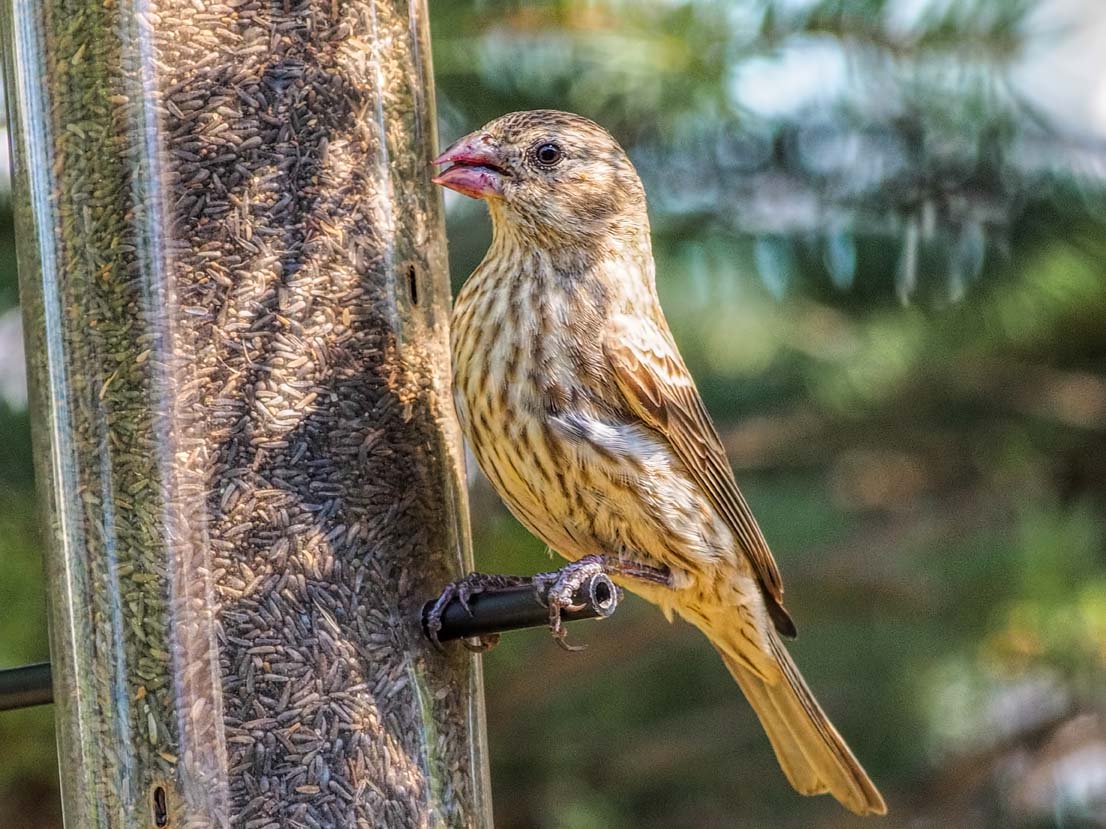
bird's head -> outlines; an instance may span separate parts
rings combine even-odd
[[[604,128],[581,116],[550,109],[506,114],[454,143],[432,163],[452,165],[433,178],[434,182],[474,198],[487,200],[496,230],[508,230],[552,243],[587,244],[601,239],[612,240],[647,231],[644,191],[635,169],[619,144]]]

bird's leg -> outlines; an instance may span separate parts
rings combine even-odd
[[[606,572],[611,575],[657,584],[667,587],[673,587],[672,572],[666,567],[657,567],[610,557],[606,557]]]
[[[540,598],[543,598],[549,609],[550,627],[555,641],[563,648],[570,651],[584,650],[583,646],[573,646],[566,643],[566,631],[561,615],[563,610],[578,610],[581,606],[572,604],[572,596],[592,577],[600,573],[647,581],[671,587],[671,577],[667,568],[657,568],[634,562],[626,562],[612,556],[600,555],[589,555],[581,558],[556,571],[533,576],[533,582]]]
[[[432,642],[438,650],[443,650],[438,635],[442,627],[442,618],[447,606],[455,599],[472,616],[469,600],[472,596],[486,591],[518,586],[527,583],[528,579],[520,576],[485,574],[474,572],[445,586],[426,618],[426,629]],[[498,633],[463,641],[464,646],[475,653],[489,650],[497,644],[500,637]]]

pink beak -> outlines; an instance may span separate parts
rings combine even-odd
[[[502,196],[504,179],[510,175],[501,165],[501,158],[491,138],[485,134],[471,134],[456,142],[431,163],[435,165],[452,164],[431,180],[435,183],[474,198],[489,198]]]

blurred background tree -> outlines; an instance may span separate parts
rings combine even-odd
[[[629,150],[649,190],[661,295],[673,329],[726,441],[740,481],[780,561],[800,635],[793,651],[827,709],[888,797],[887,826],[1106,826],[1106,50],[1106,10],[1098,0],[554,0],[543,2],[450,1],[430,4],[443,143],[508,110],[548,107],[576,110],[607,125]],[[837,827],[860,823],[827,800],[793,795],[749,709],[704,639],[639,602],[629,601],[614,620],[573,630],[592,647],[578,656],[562,654],[540,631],[512,636],[485,660],[496,820],[500,827]],[[0,664],[45,656],[43,589],[34,522],[9,204],[4,196],[0,225]],[[49,710],[0,715],[0,827],[58,823]],[[487,571],[532,572],[549,566],[544,552],[473,475],[477,564]],[[479,262],[490,234],[483,206],[447,196],[454,286]]]

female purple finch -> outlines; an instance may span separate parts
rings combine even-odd
[[[856,814],[886,813],[882,797],[817,703],[780,639],[796,632],[784,605],[782,579],[761,531],[736,484],[722,444],[670,332],[658,300],[644,190],[628,157],[609,133],[588,119],[556,110],[507,114],[453,144],[434,164],[451,164],[435,182],[488,203],[493,225],[493,244],[458,296],[452,319],[454,398],[460,421],[481,468],[516,517],[554,550],[584,568],[603,565],[627,588],[700,628],[711,641],[757,713],[788,779],[801,794],[829,793]]]

